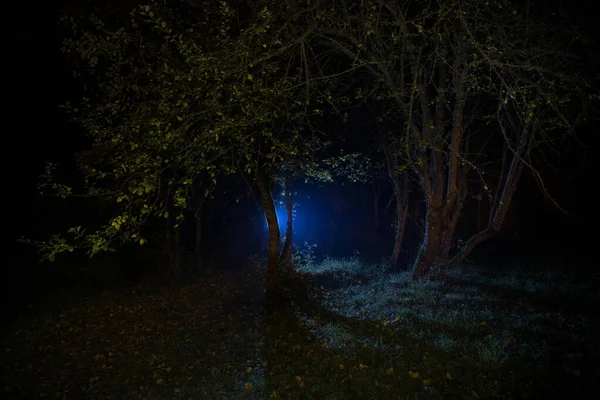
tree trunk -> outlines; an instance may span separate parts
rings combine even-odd
[[[450,251],[454,243],[456,230],[467,193],[467,181],[468,169],[463,167],[458,182],[458,187],[449,189],[450,190],[454,190],[455,193],[450,196],[450,200],[445,204],[445,224],[444,241],[442,247],[441,265],[444,269],[448,266],[448,262]]]
[[[496,233],[491,229],[486,229],[472,236],[465,244],[462,248],[448,263],[448,267],[455,267],[461,265],[464,261],[467,256],[472,252],[477,245],[486,240],[492,237]]]
[[[408,204],[407,202],[400,218],[400,209],[397,210],[398,214],[398,221],[399,227],[396,228],[396,236],[394,249],[393,256],[393,262],[394,270],[396,270],[402,249],[402,245],[404,236],[406,223],[408,214]]]
[[[266,282],[266,288],[269,293],[278,289],[281,283],[282,277],[281,271],[279,267],[279,251],[280,231],[275,206],[269,184],[268,178],[262,166],[257,168],[255,177],[267,223],[269,232],[269,239]]]
[[[425,191],[427,212],[425,218],[424,236],[423,241],[416,259],[413,271],[413,279],[425,277],[433,267],[439,265],[443,250],[446,225],[446,205],[450,196],[450,191],[445,200],[444,196],[445,174],[443,155],[441,153],[434,150],[430,154],[424,153],[422,157],[422,186]]]
[[[393,186],[396,203],[395,241],[391,261],[393,270],[396,270],[401,253],[406,224],[408,213],[409,196],[408,175],[407,171],[400,172],[398,164],[398,150],[392,147],[385,138],[386,136],[381,127],[378,127],[379,137],[381,141],[380,145],[385,155],[389,177]],[[374,191],[374,201],[379,202],[380,191]],[[375,212],[378,214],[378,208]]]
[[[514,154],[504,181],[502,189],[499,196],[495,199],[494,203],[496,207],[490,210],[490,216],[488,226],[483,230],[473,235],[449,262],[449,267],[454,267],[463,263],[465,259],[479,243],[490,238],[500,230],[504,221],[523,170],[524,166],[523,156],[525,153],[528,134],[525,130],[518,147]]]
[[[291,257],[293,241],[293,198],[291,178],[286,178],[285,193],[285,198],[287,219],[286,228],[285,240],[283,250],[281,256],[284,260],[287,272],[292,272],[292,262]]]
[[[413,278],[421,278],[426,276],[432,268],[438,265],[442,253],[443,247],[444,227],[442,215],[438,208],[430,208],[426,216],[425,225],[424,239],[418,254],[413,272]]]
[[[396,270],[402,249],[402,244],[404,236],[408,212],[409,199],[408,186],[408,176],[406,172],[404,172],[402,186],[397,177],[394,183],[396,202],[396,218],[395,231],[396,229],[395,241],[392,259],[392,263],[394,270]]]

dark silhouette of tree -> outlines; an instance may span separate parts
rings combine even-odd
[[[528,169],[541,179],[536,170],[536,155],[543,146],[571,133],[583,117],[585,108],[580,105],[586,101],[585,84],[573,65],[564,37],[553,30],[551,24],[540,16],[528,14],[524,8],[504,0],[486,2],[454,1],[381,1],[366,2],[323,2],[319,17],[327,20],[315,34],[321,41],[368,71],[372,81],[360,91],[371,95],[365,101],[383,102],[390,108],[385,121],[391,124],[400,120],[403,136],[396,152],[420,185],[427,207],[424,238],[414,268],[414,277],[423,277],[435,266],[452,266],[460,264],[475,246],[500,230],[523,170]],[[467,196],[482,187],[490,205],[486,224],[457,249],[455,233]]]

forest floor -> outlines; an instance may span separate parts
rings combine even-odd
[[[387,274],[381,266],[362,263],[357,257],[307,263],[296,273],[301,299],[266,315],[262,270],[253,268],[235,272],[213,272],[189,284],[152,289],[109,291],[42,309],[33,315],[22,317],[2,332],[4,365],[0,375],[0,397],[7,399],[397,399],[435,398],[450,399],[503,399],[592,398],[600,375],[600,321],[597,316],[600,296],[598,280],[579,281],[572,276],[549,271],[492,270],[470,267],[453,270],[446,279],[413,282],[408,273]]]

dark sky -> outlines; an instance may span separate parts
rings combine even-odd
[[[68,124],[58,107],[69,95],[68,83],[69,73],[63,66],[63,58],[60,52],[60,35],[55,24],[60,8],[60,3],[44,2],[35,5],[16,2],[14,12],[4,14],[9,15],[14,28],[12,34],[13,40],[8,41],[10,48],[9,55],[4,62],[9,72],[5,73],[9,89],[7,98],[9,124],[5,126],[5,138],[11,146],[3,146],[6,165],[4,169],[7,180],[4,185],[5,190],[11,188],[15,189],[12,195],[6,196],[4,200],[11,204],[10,210],[19,210],[19,213],[11,213],[13,218],[11,231],[22,232],[22,227],[28,223],[35,223],[28,212],[34,205],[35,177],[40,174],[46,159],[63,159],[74,150],[69,139],[75,131]]]

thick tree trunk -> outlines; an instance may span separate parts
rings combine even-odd
[[[285,240],[283,250],[281,256],[282,257],[288,272],[292,272],[292,261],[291,257],[293,241],[293,198],[291,178],[286,178],[285,193],[285,198],[287,219],[286,228]]]
[[[428,149],[422,152],[422,186],[425,192],[427,209],[424,238],[413,272],[413,278],[420,278],[426,276],[432,267],[442,265],[447,257],[454,238],[454,233],[462,205],[463,194],[461,190],[462,178],[466,179],[467,169],[461,166],[461,153],[464,149],[464,111],[466,100],[465,83],[468,71],[464,68],[465,50],[459,45],[454,49],[452,70],[442,63],[438,63],[438,87],[446,87],[446,82],[450,82],[455,99],[451,114],[444,106],[430,107],[438,100],[432,101],[424,84],[417,85],[423,122],[421,129],[415,132],[428,141]],[[446,148],[446,126],[451,122],[452,128],[449,143]],[[446,53],[442,48],[442,55],[445,59]]]
[[[423,241],[416,259],[413,271],[413,279],[417,279],[425,277],[433,267],[439,265],[443,251],[445,232],[447,225],[447,220],[446,205],[450,196],[444,197],[444,183],[446,176],[444,167],[444,161],[441,153],[432,151],[429,157],[425,152],[423,155],[422,186],[425,192],[427,209]]]
[[[430,208],[426,216],[425,225],[424,239],[418,254],[413,272],[413,278],[420,278],[424,277],[429,273],[431,269],[439,264],[442,253],[443,247],[444,227],[442,213],[437,209]]]
[[[468,170],[464,167],[460,176],[457,187],[448,189],[455,192],[449,196],[450,200],[445,204],[445,224],[444,241],[442,247],[441,266],[444,268],[448,266],[448,262],[450,251],[454,243],[456,230],[467,193],[467,178]]]
[[[268,178],[262,166],[257,168],[255,177],[260,196],[261,202],[264,210],[269,232],[269,240],[267,266],[266,288],[268,292],[279,289],[282,280],[282,276],[279,264],[279,251],[280,231],[275,206],[269,184]]]

